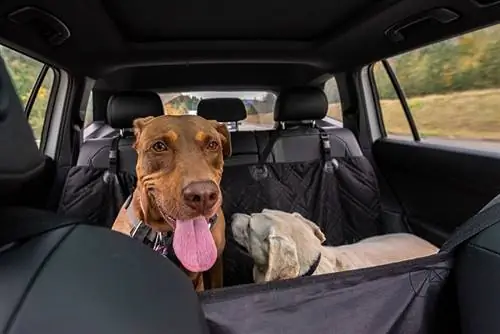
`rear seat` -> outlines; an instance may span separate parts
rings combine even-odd
[[[302,87],[291,89],[280,94],[277,101],[274,118],[279,124],[279,129],[267,131],[237,131],[231,133],[233,155],[226,160],[226,166],[250,164],[257,163],[267,145],[272,145],[267,162],[296,162],[314,160],[320,158],[322,154],[320,136],[320,131],[315,125],[315,121],[320,120],[326,116],[328,105],[327,100],[322,90],[312,87]],[[160,97],[155,92],[124,92],[113,95],[108,102],[107,121],[108,125],[116,129],[120,129],[123,136],[119,144],[119,161],[121,169],[135,174],[136,153],[132,147],[134,139],[130,131],[134,119],[140,117],[163,115],[163,108]],[[223,122],[236,122],[246,119],[246,110],[242,100],[233,98],[202,99],[198,107],[198,116]],[[82,146],[77,164],[99,168],[109,168],[109,152],[113,138],[88,139]],[[332,156],[336,157],[357,156],[363,155],[355,137],[349,129],[332,127],[323,129],[329,134]]]
[[[348,129],[334,127],[330,128],[318,128],[314,122],[326,116],[328,105],[327,99],[321,90],[314,88],[296,88],[283,92],[278,98],[273,119],[279,123],[278,129],[268,132],[269,137],[267,145],[260,150],[261,159],[269,163],[263,166],[237,166],[225,168],[221,185],[224,194],[223,211],[228,223],[235,212],[250,214],[266,208],[299,213],[317,224],[322,230],[326,238],[324,245],[335,246],[355,242],[367,237],[378,235],[382,231],[380,199],[376,176],[368,160],[364,157],[355,137]],[[226,247],[224,261],[224,282],[227,286],[252,283],[253,260],[247,253],[241,250],[230,233],[226,238]]]
[[[151,92],[123,92],[113,95],[109,100],[107,110],[107,124],[113,128],[120,130],[120,137],[118,145],[118,162],[120,169],[127,172],[135,175],[135,168],[137,157],[136,153],[132,146],[135,140],[131,129],[136,118],[151,116],[160,116],[164,114],[162,102],[158,94]],[[101,138],[86,140],[81,147],[77,165],[82,166],[90,166],[96,168],[109,168],[110,152],[114,138]]]
[[[282,92],[278,97],[275,109],[274,120],[279,123],[279,128],[273,131],[270,144],[272,148],[271,153],[267,160],[269,162],[296,162],[314,160],[322,157],[320,130],[316,127],[315,122],[322,119],[326,116],[328,108],[328,101],[323,91],[314,87],[301,87]],[[343,128],[333,127],[329,128],[323,128],[329,136],[332,156],[336,157],[359,156],[363,155],[356,139],[351,131]]]
[[[314,87],[302,87],[291,89],[280,94],[277,101],[274,118],[279,125],[279,129],[264,131],[239,131],[230,133],[233,147],[233,156],[226,160],[225,166],[250,164],[257,163],[269,144],[272,148],[266,162],[295,162],[315,160],[322,156],[321,144],[319,135],[320,131],[314,124],[326,116],[328,107],[327,99],[323,91]],[[202,100],[198,107],[198,115],[208,119],[212,119],[222,122],[235,122],[246,118],[246,110],[242,101],[236,98],[214,98]],[[355,137],[350,130],[336,127],[323,127],[329,136],[332,156],[336,157],[357,156],[363,155]]]
[[[259,149],[267,142],[269,133],[266,132],[260,133],[249,131],[238,131],[231,132],[232,154],[225,162],[225,166],[250,164],[259,162]],[[220,122],[238,122],[246,118],[246,109],[242,101],[237,98],[214,98],[210,99],[205,99],[200,102],[197,109],[197,114],[200,116],[210,120],[216,120]]]

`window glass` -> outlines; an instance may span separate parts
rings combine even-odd
[[[93,99],[93,95],[92,90],[89,95],[89,97],[86,108],[85,113],[84,125],[83,127],[85,128],[93,122],[93,117],[94,115],[93,110],[93,106],[94,102]]]
[[[54,78],[54,73],[52,69],[49,69],[45,76],[41,86],[37,94],[28,118],[30,124],[34,132],[37,143],[40,143],[42,133],[47,111],[49,98]]]
[[[196,114],[198,104],[202,99],[211,98],[238,98],[242,100],[246,108],[247,114],[247,118],[239,122],[237,127],[235,123],[227,123],[228,126],[231,131],[242,131],[265,130],[271,129],[275,127],[273,113],[276,100],[276,96],[273,92],[252,91],[218,92],[213,91],[209,92],[193,92],[171,93],[160,93],[163,102],[165,113],[171,115]]]
[[[412,51],[389,59],[391,65],[405,94],[418,130],[423,140],[436,140],[443,144],[452,141],[463,141],[463,146],[472,145],[474,141],[500,141],[500,59],[500,25],[496,25]],[[383,72],[376,67],[374,72],[382,107],[383,120],[388,133],[398,133],[405,115],[391,110],[390,104],[399,104],[387,79],[382,78]]]
[[[4,46],[0,46],[0,54],[4,61],[22,105],[25,108],[33,90],[35,84],[44,64],[25,55]],[[54,71],[50,68],[46,74],[38,91],[30,112],[28,120],[33,129],[37,143],[40,144],[44,124],[46,117],[48,102],[53,85],[54,79]]]
[[[324,87],[324,91],[327,97],[329,105],[327,116],[337,121],[341,124],[342,120],[342,111],[340,97],[337,84],[335,77],[331,77],[325,84]]]

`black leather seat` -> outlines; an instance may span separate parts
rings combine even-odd
[[[90,333],[208,333],[208,328],[190,280],[180,270],[150,249],[123,235],[101,228],[91,226],[48,211],[33,208],[30,194],[36,190],[46,191],[44,182],[40,182],[45,167],[45,158],[40,152],[4,65],[0,59],[0,156],[4,163],[0,163],[0,217],[2,221],[0,232],[0,332],[13,334],[34,333],[71,334]],[[55,228],[49,232],[45,227]],[[38,202],[44,202],[42,196]]]
[[[120,129],[123,137],[119,143],[119,169],[135,174],[135,168],[137,157],[136,153],[132,146],[135,140],[133,134],[130,130],[133,125],[133,121],[137,118],[152,116],[160,116],[164,114],[163,106],[160,97],[155,92],[124,92],[113,95],[109,100],[107,110],[107,124],[116,129]],[[77,164],[81,166],[91,166],[97,168],[108,168],[109,164],[109,152],[112,144],[113,138],[100,138],[98,139],[90,139],[83,143],[81,147]]]
[[[208,333],[207,326],[196,294],[189,279],[174,265],[133,239],[102,228],[80,224],[69,224],[0,251],[0,295],[0,333],[51,333],[55,334],[72,333]],[[45,211],[19,207],[6,216],[3,207],[0,211],[4,223],[25,227],[29,224],[40,224],[43,220],[63,225],[68,218]]]
[[[268,132],[259,133],[251,131],[236,131],[231,133],[232,156],[226,159],[225,165],[237,165],[257,163],[259,159],[259,149],[267,143],[268,136]],[[210,99],[205,99],[200,102],[197,109],[197,114],[200,116],[210,120],[215,120],[226,123],[233,122],[238,122],[244,120],[247,116],[245,107],[242,101],[236,98],[214,98]]]
[[[323,91],[314,87],[302,87],[291,89],[280,94],[277,100],[275,109],[274,120],[279,123],[279,127],[271,137],[275,137],[271,153],[267,161],[274,162],[294,162],[307,161],[317,159],[322,156],[320,136],[320,130],[315,126],[315,122],[322,119],[326,116],[328,108],[328,101]],[[362,152],[356,139],[351,131],[343,128],[332,127],[330,128],[324,128],[330,138],[332,156],[336,157],[357,156],[362,156]]]
[[[461,315],[461,328],[463,333],[500,333],[500,323],[497,312],[500,306],[500,291],[497,287],[500,279],[500,230],[499,217],[496,215],[495,219],[497,223],[486,229],[471,239],[466,244],[461,247],[456,260],[455,276],[457,281],[458,299]],[[484,211],[489,208],[500,203],[500,194],[484,207],[481,211]]]

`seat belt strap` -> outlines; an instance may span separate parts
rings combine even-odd
[[[262,153],[260,156],[259,163],[263,164],[266,163],[273,149],[275,144],[281,133],[280,127],[276,129],[270,134],[269,140]]]
[[[80,149],[82,141],[82,132],[81,127],[77,126],[79,125],[74,124],[72,128],[73,129],[72,136],[73,136],[72,141],[72,153],[71,151],[72,157],[71,156],[72,161],[72,165],[76,165],[78,160],[79,154]]]
[[[452,235],[443,245],[440,250],[440,252],[449,252],[453,251],[462,244],[473,237],[492,226],[500,222],[500,203],[497,203],[481,211],[456,229]]]
[[[109,166],[108,168],[111,173],[116,174],[118,173],[119,168],[118,163],[119,165],[119,142],[122,137],[119,135],[117,136],[115,136],[112,140],[110,149],[109,154]]]
[[[332,172],[336,170],[337,169],[339,165],[337,160],[336,159],[332,157],[331,148],[330,136],[326,130],[318,126],[315,127],[319,130],[321,146],[322,155],[324,162],[324,171],[327,172]]]

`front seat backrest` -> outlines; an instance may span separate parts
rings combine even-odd
[[[112,127],[120,130],[122,137],[119,142],[118,161],[120,170],[125,171],[131,174],[135,174],[135,168],[137,157],[136,153],[132,146],[135,140],[131,131],[124,131],[132,128],[134,119],[151,116],[160,116],[164,114],[163,106],[160,97],[155,92],[122,92],[111,96],[108,102],[107,115],[107,123]],[[109,154],[113,140],[113,138],[100,138],[98,139],[89,139],[81,147],[77,165],[83,166],[90,166],[96,168],[109,168]]]
[[[196,294],[189,279],[169,261],[131,238],[105,229],[66,221],[67,217],[27,207],[19,206],[28,194],[26,187],[28,181],[38,181],[37,171],[44,168],[44,158],[38,151],[33,134],[19,102],[2,60],[0,66],[0,143],[0,193],[3,200],[0,204],[1,233],[0,251],[0,333],[19,334],[29,333],[74,334],[181,333],[208,334],[208,329]],[[22,235],[18,229],[28,230],[31,225],[41,223],[60,228],[21,241]],[[6,201],[13,197],[17,199],[15,208],[6,209]]]
[[[0,172],[0,202],[3,205],[15,204],[20,205],[43,203],[42,199],[46,197],[41,189],[35,189],[41,177],[45,176],[48,164],[47,160],[39,150],[31,127],[27,121],[22,106],[6,70],[4,61],[1,59],[0,70]],[[39,186],[44,186],[43,181]]]

